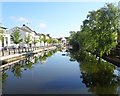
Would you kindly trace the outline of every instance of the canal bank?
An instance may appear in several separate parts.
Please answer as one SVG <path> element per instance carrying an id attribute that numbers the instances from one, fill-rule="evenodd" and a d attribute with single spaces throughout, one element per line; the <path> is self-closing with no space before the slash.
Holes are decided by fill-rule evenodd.
<path id="1" fill-rule="evenodd" d="M 7 56 L 4 56 L 0 58 L 0 64 L 1 64 L 0 68 L 2 68 L 6 66 L 10 65 L 10 62 L 22 60 L 21 59 L 27 58 L 25 57 L 28 56 L 38 53 L 42 53 L 41 54 L 45 51 L 49 51 L 54 50 L 58 47 L 54 46 L 50 46 L 52 47 L 46 47 L 41 49 L 28 52 L 25 53 L 15 54 Z"/>
<path id="2" fill-rule="evenodd" d="M 104 55 L 102 58 L 107 61 L 119 67 L 120 67 L 120 58 L 118 58 L 114 56 L 110 56 Z"/>

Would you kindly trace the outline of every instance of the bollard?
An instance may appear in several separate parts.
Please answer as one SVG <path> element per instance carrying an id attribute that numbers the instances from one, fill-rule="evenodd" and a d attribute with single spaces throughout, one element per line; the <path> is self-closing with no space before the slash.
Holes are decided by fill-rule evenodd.
<path id="1" fill-rule="evenodd" d="M 14 51 L 14 55 L 15 53 L 15 49 L 13 49 Z"/>
<path id="2" fill-rule="evenodd" d="M 9 52 L 9 56 L 10 54 L 10 48 L 8 48 Z"/>
<path id="3" fill-rule="evenodd" d="M 4 49 L 2 49 L 2 56 L 4 56 Z"/>
<path id="4" fill-rule="evenodd" d="M 22 51 L 23 53 L 23 49 L 22 47 Z"/>
<path id="5" fill-rule="evenodd" d="M 25 48 L 25 53 L 26 51 L 26 46 Z"/>

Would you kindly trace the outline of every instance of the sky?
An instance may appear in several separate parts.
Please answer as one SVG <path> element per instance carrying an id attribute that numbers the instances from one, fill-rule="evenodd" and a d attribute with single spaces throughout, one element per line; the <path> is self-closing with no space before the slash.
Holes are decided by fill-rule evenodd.
<path id="1" fill-rule="evenodd" d="M 9 29 L 10 29 L 16 26 L 20 27 L 24 24 L 31 28 L 33 30 L 39 33 L 47 34 L 51 34 L 49 35 L 54 38 L 59 37 L 67 37 L 71 34 L 68 33 L 71 31 L 79 31 L 82 24 L 82 21 L 85 20 L 86 17 L 89 11 L 96 10 L 104 6 L 106 2 L 2 2 L 2 12 L 1 10 L 2 18 L 1 25 Z"/>

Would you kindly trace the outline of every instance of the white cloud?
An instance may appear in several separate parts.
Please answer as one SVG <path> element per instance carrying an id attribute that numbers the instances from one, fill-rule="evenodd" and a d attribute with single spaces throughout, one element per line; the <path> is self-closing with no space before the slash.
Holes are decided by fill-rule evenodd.
<path id="1" fill-rule="evenodd" d="M 42 22 L 39 24 L 40 28 L 47 28 L 47 25 L 43 22 Z"/>
<path id="2" fill-rule="evenodd" d="M 23 17 L 19 17 L 18 20 L 18 21 L 28 23 L 29 22 L 28 19 L 27 19 Z"/>
<path id="3" fill-rule="evenodd" d="M 19 17 L 11 16 L 10 18 L 15 21 L 18 22 L 29 23 L 29 20 L 28 19 L 23 17 Z"/>

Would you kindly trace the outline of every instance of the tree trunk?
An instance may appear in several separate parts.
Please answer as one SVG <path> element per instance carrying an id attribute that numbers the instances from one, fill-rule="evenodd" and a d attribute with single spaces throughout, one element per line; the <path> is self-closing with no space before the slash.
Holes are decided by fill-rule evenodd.
<path id="1" fill-rule="evenodd" d="M 98 56 L 99 56 L 98 62 L 101 63 L 101 59 L 100 52 Z"/>

